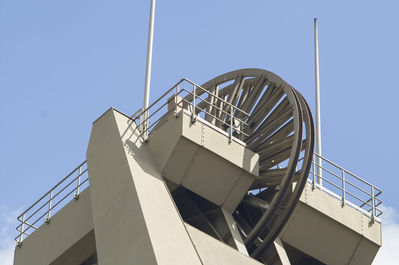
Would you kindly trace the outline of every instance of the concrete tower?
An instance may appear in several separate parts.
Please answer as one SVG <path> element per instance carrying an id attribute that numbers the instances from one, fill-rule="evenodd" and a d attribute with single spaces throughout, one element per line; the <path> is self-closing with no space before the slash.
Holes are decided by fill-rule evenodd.
<path id="1" fill-rule="evenodd" d="M 95 264 L 180 265 L 320 264 L 371 264 L 381 244 L 381 233 L 379 189 L 332 162 L 314 153 L 314 132 L 312 115 L 306 102 L 299 92 L 273 73 L 258 69 L 244 69 L 224 74 L 200 86 L 187 79 L 180 81 L 146 109 L 129 116 L 111 108 L 94 122 L 87 151 L 87 159 L 35 203 L 20 215 L 14 265 L 60 264 L 83 265 Z M 323 168 L 316 164 L 315 156 L 323 160 Z"/>

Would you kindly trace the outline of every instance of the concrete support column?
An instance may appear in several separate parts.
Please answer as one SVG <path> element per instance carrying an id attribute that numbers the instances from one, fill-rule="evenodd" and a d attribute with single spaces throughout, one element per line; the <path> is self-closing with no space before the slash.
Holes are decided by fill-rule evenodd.
<path id="1" fill-rule="evenodd" d="M 162 177 L 154 164 L 146 145 L 142 144 L 137 138 L 136 125 L 125 116 L 111 108 L 98 120 L 94 122 L 87 153 L 87 158 L 92 202 L 93 218 L 99 265 L 128 264 L 158 264 L 171 265 L 202 264 L 194 247 L 184 224 L 180 217 Z"/>

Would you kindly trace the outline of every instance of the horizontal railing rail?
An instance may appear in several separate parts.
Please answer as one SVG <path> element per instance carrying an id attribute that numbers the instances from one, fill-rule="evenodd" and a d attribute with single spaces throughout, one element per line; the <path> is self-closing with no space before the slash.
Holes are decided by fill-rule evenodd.
<path id="1" fill-rule="evenodd" d="M 312 184 L 312 189 L 317 188 L 322 189 L 341 200 L 342 207 L 348 205 L 361 211 L 371 217 L 372 222 L 374 222 L 376 217 L 381 216 L 382 212 L 379 206 L 383 203 L 379 197 L 382 192 L 380 189 L 349 171 L 316 153 L 314 154 L 312 166 L 308 181 Z"/>
<path id="2" fill-rule="evenodd" d="M 17 218 L 20 223 L 16 228 L 19 233 L 15 239 L 20 247 L 25 237 L 28 236 L 41 225 L 44 223 L 50 223 L 51 217 L 57 211 L 67 204 L 71 200 L 65 200 L 69 197 L 76 200 L 79 199 L 80 190 L 87 188 L 89 184 L 88 182 L 87 165 L 86 161 L 84 161 L 70 173 L 54 186 L 46 193 L 28 208 Z"/>

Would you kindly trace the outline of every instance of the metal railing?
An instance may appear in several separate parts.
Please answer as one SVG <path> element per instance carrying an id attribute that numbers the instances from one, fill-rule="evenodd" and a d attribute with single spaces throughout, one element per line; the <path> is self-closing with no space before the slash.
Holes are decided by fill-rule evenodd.
<path id="1" fill-rule="evenodd" d="M 350 206 L 370 216 L 373 223 L 376 217 L 378 217 L 382 214 L 382 210 L 378 207 L 382 204 L 382 200 L 379 197 L 382 192 L 379 188 L 361 178 L 318 154 L 314 153 L 311 171 L 308 180 L 311 184 L 313 189 L 318 188 L 327 192 L 327 193 L 340 200 L 343 208 L 346 205 Z M 322 162 L 320 166 L 318 162 L 320 158 Z"/>
<path id="2" fill-rule="evenodd" d="M 84 161 L 70 173 L 46 193 L 38 200 L 28 208 L 17 218 L 20 223 L 16 228 L 19 233 L 15 239 L 20 247 L 25 237 L 28 236 L 41 225 L 44 223 L 50 223 L 51 217 L 57 211 L 67 204 L 71 199 L 79 199 L 80 191 L 88 187 L 89 187 L 86 161 Z M 70 200 L 66 198 L 70 197 Z"/>
<path id="3" fill-rule="evenodd" d="M 160 121 L 165 113 L 172 111 L 178 112 L 181 110 L 186 110 L 191 114 L 192 122 L 195 123 L 198 116 L 222 129 L 228 133 L 229 143 L 235 137 L 242 140 L 249 135 L 245 131 L 249 126 L 244 120 L 250 115 L 225 99 L 224 95 L 216 95 L 213 91 L 209 91 L 188 79 L 183 78 L 154 102 L 147 109 L 140 109 L 130 117 L 139 124 L 140 132 L 139 137 L 143 137 L 144 141 L 148 139 L 148 135 L 156 124 Z M 151 109 L 151 114 L 148 113 Z"/>

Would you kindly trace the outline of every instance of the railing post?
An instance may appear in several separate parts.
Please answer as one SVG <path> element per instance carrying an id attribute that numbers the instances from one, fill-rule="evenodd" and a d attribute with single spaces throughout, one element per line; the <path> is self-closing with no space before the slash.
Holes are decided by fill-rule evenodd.
<path id="1" fill-rule="evenodd" d="M 193 92 L 192 109 L 191 122 L 194 123 L 196 122 L 196 85 L 193 85 Z"/>
<path id="2" fill-rule="evenodd" d="M 179 102 L 179 98 L 180 99 L 178 95 L 179 95 L 180 91 L 179 84 L 178 85 L 177 83 L 176 88 L 174 99 L 174 103 L 173 101 L 174 107 L 174 114 L 177 119 L 177 115 L 179 111 L 179 104 L 181 105 L 181 109 L 183 109 L 182 104 L 183 106 L 181 99 Z"/>
<path id="3" fill-rule="evenodd" d="M 48 209 L 47 216 L 45 219 L 45 222 L 48 224 L 50 221 L 51 213 L 52 201 L 53 195 L 53 191 L 51 191 L 50 194 L 49 205 Z"/>
<path id="4" fill-rule="evenodd" d="M 139 117 L 140 123 L 140 125 L 139 125 L 141 133 L 143 136 L 144 138 L 144 122 L 143 124 L 144 119 L 144 115 L 143 108 L 142 110 Z"/>
<path id="5" fill-rule="evenodd" d="M 312 166 L 313 164 L 313 169 L 312 174 L 313 172 L 312 186 L 313 191 L 315 188 L 315 178 L 316 180 L 315 171 L 315 156 L 313 153 Z"/>
<path id="6" fill-rule="evenodd" d="M 345 172 L 346 171 L 342 170 L 342 198 L 341 205 L 342 207 L 345 206 L 345 192 L 346 194 L 345 187 Z"/>
<path id="7" fill-rule="evenodd" d="M 371 185 L 371 193 L 372 211 L 371 222 L 374 223 L 375 219 L 375 204 L 374 187 L 375 186 Z"/>
<path id="8" fill-rule="evenodd" d="M 232 141 L 233 129 L 233 108 L 234 107 L 230 106 L 230 124 L 229 139 L 229 143 L 233 142 Z"/>
<path id="9" fill-rule="evenodd" d="M 81 167 L 79 167 L 78 172 L 77 184 L 76 193 L 74 194 L 74 198 L 75 200 L 79 199 L 79 194 L 81 193 L 79 193 L 81 178 Z"/>
<path id="10" fill-rule="evenodd" d="M 148 116 L 148 108 L 147 110 L 142 108 L 141 110 L 140 117 L 140 125 L 139 125 L 141 132 L 142 138 L 143 136 L 144 141 L 147 141 L 148 136 L 148 132 L 147 130 L 148 126 L 148 122 L 149 122 L 147 118 Z"/>
<path id="11" fill-rule="evenodd" d="M 242 120 L 238 120 L 240 121 L 240 126 L 239 131 L 240 129 L 240 136 L 242 137 L 240 137 L 243 142 L 244 138 L 244 131 L 243 133 L 244 129 L 243 122 Z"/>
<path id="12" fill-rule="evenodd" d="M 216 118 L 220 112 L 218 109 L 219 98 L 218 100 L 217 96 L 218 98 L 219 85 L 216 85 L 214 92 L 212 92 L 213 100 L 213 105 L 214 105 L 212 109 L 213 113 L 211 112 Z M 217 123 L 217 119 L 213 117 L 212 118 L 212 124 L 216 125 Z"/>
<path id="13" fill-rule="evenodd" d="M 321 154 L 317 154 L 315 158 L 317 159 L 317 181 L 320 186 L 321 189 L 322 183 L 322 163 L 323 157 L 322 159 Z"/>
<path id="14" fill-rule="evenodd" d="M 21 247 L 23 239 L 24 230 L 25 218 L 25 214 L 23 214 L 21 224 L 21 228 L 19 238 L 19 240 L 17 244 L 20 248 Z"/>

